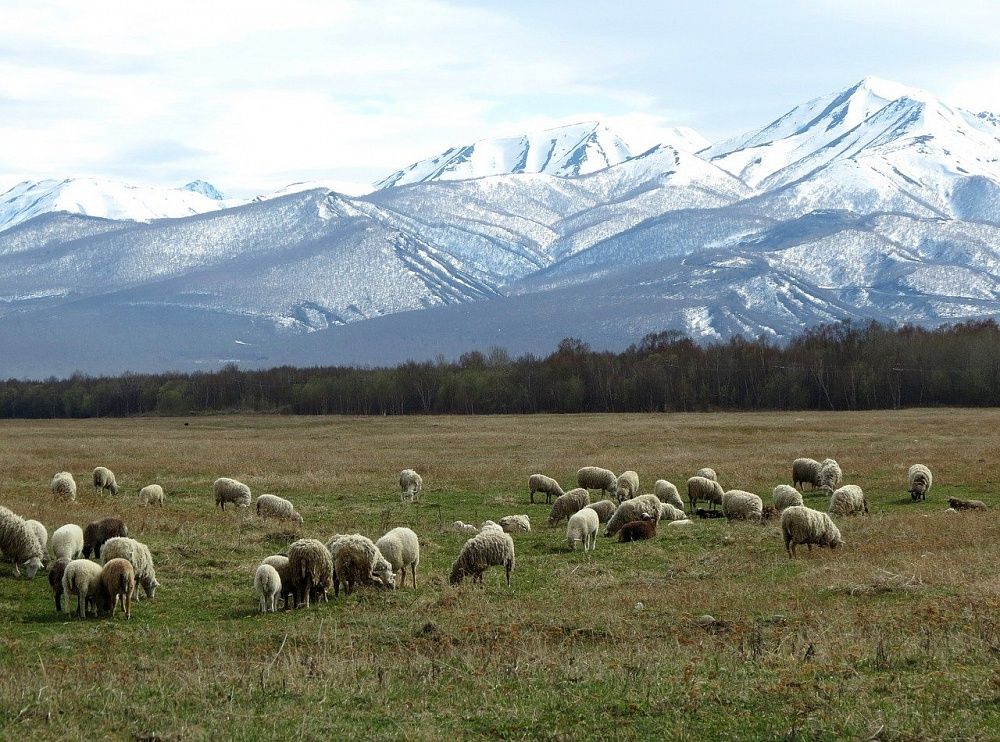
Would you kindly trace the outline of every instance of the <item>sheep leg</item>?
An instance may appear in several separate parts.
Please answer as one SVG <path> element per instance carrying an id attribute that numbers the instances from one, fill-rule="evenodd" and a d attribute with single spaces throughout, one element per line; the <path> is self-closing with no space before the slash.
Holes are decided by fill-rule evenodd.
<path id="1" fill-rule="evenodd" d="M 411 563 L 411 577 L 412 587 L 416 590 L 416 584 L 415 571 L 416 565 Z M 405 566 L 403 572 L 405 573 Z"/>
<path id="2" fill-rule="evenodd" d="M 508 590 L 511 587 L 510 582 L 511 566 L 508 562 L 505 566 L 506 578 Z"/>
<path id="3" fill-rule="evenodd" d="M 398 574 L 393 573 L 398 585 L 401 588 L 405 586 L 405 582 L 406 570 L 404 565 Z"/>
<path id="4" fill-rule="evenodd" d="M 126 615 L 126 619 L 130 619 L 131 615 L 131 598 L 127 592 L 123 597 L 124 608 Z"/>
<path id="5" fill-rule="evenodd" d="M 534 502 L 533 497 L 535 492 L 536 491 L 532 489 L 529 494 L 529 500 L 532 505 Z"/>

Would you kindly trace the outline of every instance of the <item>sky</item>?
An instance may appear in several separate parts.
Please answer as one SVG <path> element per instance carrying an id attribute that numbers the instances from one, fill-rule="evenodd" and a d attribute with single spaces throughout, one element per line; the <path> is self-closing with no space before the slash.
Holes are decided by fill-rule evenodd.
<path id="1" fill-rule="evenodd" d="M 320 181 L 352 193 L 414 161 L 481 138 L 516 134 L 584 120 L 604 120 L 638 150 L 655 144 L 661 131 L 689 125 L 714 142 L 763 126 L 801 102 L 847 87 L 869 74 L 920 88 L 973 111 L 1000 109 L 1000 3 L 959 0 L 774 0 L 695 2 L 618 2 L 507 0 L 500 2 L 447 2 L 443 0 L 316 0 L 186 2 L 0 0 L 0 193 L 24 180 L 93 176 L 134 183 L 173 186 L 204 178 L 233 198 L 268 193 L 294 182 Z"/>

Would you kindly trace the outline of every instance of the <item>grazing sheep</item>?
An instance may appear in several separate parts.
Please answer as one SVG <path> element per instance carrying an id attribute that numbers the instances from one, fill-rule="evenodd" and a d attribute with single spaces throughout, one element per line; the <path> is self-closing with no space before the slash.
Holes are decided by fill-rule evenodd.
<path id="1" fill-rule="evenodd" d="M 730 490 L 723 494 L 722 509 L 724 514 L 728 520 L 747 520 L 758 522 L 762 521 L 763 503 L 760 497 L 756 494 L 740 490 Z"/>
<path id="2" fill-rule="evenodd" d="M 235 504 L 239 508 L 248 508 L 252 501 L 252 496 L 250 488 L 246 485 L 234 479 L 223 477 L 217 479 L 213 484 L 213 490 L 215 497 L 216 506 L 224 510 L 227 503 Z"/>
<path id="3" fill-rule="evenodd" d="M 506 516 L 500 519 L 499 524 L 504 532 L 511 533 L 526 533 L 531 531 L 530 518 L 526 513 L 519 515 L 512 515 Z"/>
<path id="4" fill-rule="evenodd" d="M 807 483 L 811 484 L 812 489 L 818 487 L 820 482 L 819 477 L 821 466 L 820 462 L 810 458 L 798 458 L 793 461 L 792 468 L 793 487 L 798 487 Z"/>
<path id="5" fill-rule="evenodd" d="M 120 600 L 127 619 L 131 617 L 131 603 L 132 597 L 136 590 L 136 580 L 133 566 L 124 558 L 114 558 L 104 564 L 102 571 L 102 581 L 106 597 L 111 606 L 111 614 L 113 619 Z"/>
<path id="6" fill-rule="evenodd" d="M 692 511 L 696 511 L 698 501 L 708 501 L 713 509 L 718 504 L 722 504 L 722 500 L 724 492 L 720 484 L 713 480 L 699 476 L 688 478 L 687 485 L 687 492 L 690 505 Z"/>
<path id="7" fill-rule="evenodd" d="M 619 542 L 623 543 L 642 540 L 648 540 L 656 537 L 656 520 L 650 518 L 626 523 L 619 532 Z"/>
<path id="8" fill-rule="evenodd" d="M 492 530 L 499 532 L 504 532 L 503 528 L 497 523 L 491 520 L 485 520 L 480 527 L 479 532 L 483 532 Z"/>
<path id="9" fill-rule="evenodd" d="M 397 587 L 404 587 L 407 566 L 411 569 L 412 587 L 416 588 L 415 570 L 419 564 L 420 554 L 419 539 L 414 531 L 405 527 L 398 527 L 391 530 L 375 542 L 375 546 L 390 565 L 394 574 L 399 574 Z"/>
<path id="10" fill-rule="evenodd" d="M 948 500 L 950 508 L 956 511 L 971 510 L 984 511 L 988 509 L 986 505 L 982 501 L 976 500 L 965 500 L 953 497 Z"/>
<path id="11" fill-rule="evenodd" d="M 585 552 L 592 551 L 596 546 L 597 535 L 601 521 L 598 512 L 591 505 L 574 513 L 569 517 L 566 534 L 567 543 L 570 548 L 575 551 L 577 542 L 582 542 Z"/>
<path id="12" fill-rule="evenodd" d="M 675 485 L 667 480 L 662 479 L 655 481 L 654 488 L 654 493 L 661 502 L 668 503 L 679 509 L 684 510 L 685 506 Z"/>
<path id="13" fill-rule="evenodd" d="M 686 520 L 688 516 L 684 510 L 668 502 L 661 502 L 659 506 L 659 520 L 670 521 Z"/>
<path id="14" fill-rule="evenodd" d="M 295 599 L 288 557 L 283 555 L 273 555 L 263 559 L 262 564 L 270 565 L 277 571 L 280 582 L 280 597 L 284 604 L 286 610 L 292 607 Z"/>
<path id="15" fill-rule="evenodd" d="M 45 553 L 48 543 L 48 534 L 44 525 L 40 522 L 36 520 L 25 520 L 25 524 L 30 528 L 31 528 L 39 542 L 42 552 Z"/>
<path id="16" fill-rule="evenodd" d="M 107 489 L 113 495 L 119 494 L 119 488 L 114 473 L 109 469 L 102 466 L 97 466 L 93 471 L 93 484 L 96 492 L 102 492 Z"/>
<path id="17" fill-rule="evenodd" d="M 20 577 L 20 565 L 24 567 L 27 579 L 32 579 L 43 564 L 44 552 L 33 529 L 27 525 L 26 521 L 5 507 L 0 506 L 0 551 L 5 561 L 11 561 L 14 576 Z"/>
<path id="18" fill-rule="evenodd" d="M 773 503 L 775 508 L 780 512 L 789 507 L 803 504 L 803 499 L 801 493 L 795 487 L 784 484 L 780 484 L 773 489 Z"/>
<path id="19" fill-rule="evenodd" d="M 257 568 L 254 580 L 254 586 L 259 596 L 260 613 L 276 612 L 277 599 L 282 589 L 282 582 L 277 570 L 270 564 L 262 563 Z"/>
<path id="20" fill-rule="evenodd" d="M 617 494 L 619 501 L 636 497 L 639 493 L 639 479 L 638 475 L 635 471 L 627 470 L 617 477 L 618 490 Z"/>
<path id="21" fill-rule="evenodd" d="M 913 464 L 908 471 L 908 486 L 912 501 L 920 500 L 926 500 L 926 494 L 930 491 L 932 484 L 932 474 L 928 467 L 922 464 Z"/>
<path id="22" fill-rule="evenodd" d="M 474 582 L 483 583 L 483 572 L 491 566 L 504 566 L 508 589 L 510 585 L 510 575 L 515 566 L 514 544 L 510 535 L 505 533 L 485 532 L 469 539 L 463 546 L 458 556 L 452 565 L 449 580 L 450 584 L 460 584 L 465 577 L 471 575 Z"/>
<path id="23" fill-rule="evenodd" d="M 588 490 L 581 488 L 577 488 L 557 498 L 554 503 L 548 519 L 548 523 L 549 527 L 553 527 L 559 523 L 562 519 L 567 518 L 574 513 L 590 504 L 590 496 Z"/>
<path id="24" fill-rule="evenodd" d="M 113 537 L 104 543 L 100 551 L 100 556 L 104 564 L 115 558 L 125 558 L 133 567 L 138 585 L 141 585 L 147 597 L 153 600 L 156 590 L 161 585 L 157 580 L 152 556 L 148 546 L 134 539 L 126 537 Z M 134 597 L 139 598 L 138 589 Z"/>
<path id="25" fill-rule="evenodd" d="M 780 517 L 780 511 L 772 505 L 768 504 L 763 507 L 761 518 L 762 522 L 767 522 Z"/>
<path id="26" fill-rule="evenodd" d="M 535 492 L 543 492 L 546 496 L 545 500 L 546 504 L 550 504 L 553 498 L 557 498 L 561 496 L 565 493 L 557 481 L 552 478 L 542 474 L 532 474 L 529 478 L 530 501 L 533 505 L 533 499 Z"/>
<path id="27" fill-rule="evenodd" d="M 71 561 L 65 558 L 59 558 L 51 566 L 48 577 L 50 587 L 53 591 L 55 599 L 55 608 L 57 613 L 62 613 L 62 607 L 63 587 L 62 580 L 66 567 Z"/>
<path id="28" fill-rule="evenodd" d="M 144 487 L 139 491 L 138 497 L 138 501 L 141 506 L 156 505 L 161 507 L 164 503 L 165 497 L 163 487 L 157 484 L 152 484 Z"/>
<path id="29" fill-rule="evenodd" d="M 605 537 L 612 536 L 628 523 L 643 519 L 643 514 L 655 520 L 659 518 L 661 504 L 655 495 L 647 494 L 625 501 L 619 505 L 603 532 Z"/>
<path id="30" fill-rule="evenodd" d="M 292 520 L 300 524 L 304 522 L 302 517 L 295 509 L 293 504 L 288 500 L 272 494 L 262 494 L 257 497 L 255 505 L 257 516 L 262 518 L 267 517 L 283 520 Z"/>
<path id="31" fill-rule="evenodd" d="M 717 475 L 714 469 L 708 467 L 704 467 L 696 471 L 695 476 L 700 476 L 713 481 L 718 481 Z"/>
<path id="32" fill-rule="evenodd" d="M 56 559 L 64 558 L 70 561 L 79 558 L 83 555 L 84 541 L 84 533 L 82 528 L 75 524 L 66 524 L 55 530 L 51 538 L 51 547 L 53 554 Z"/>
<path id="33" fill-rule="evenodd" d="M 330 552 L 323 543 L 315 539 L 304 538 L 295 541 L 288 547 L 289 570 L 291 582 L 295 590 L 295 606 L 303 604 L 310 608 L 311 595 L 314 590 L 325 598 L 327 589 L 333 578 L 333 562 Z"/>
<path id="34" fill-rule="evenodd" d="M 422 477 L 415 471 L 411 469 L 405 469 L 400 472 L 399 479 L 399 484 L 401 491 L 401 502 L 408 499 L 410 501 L 419 501 L 419 497 L 422 487 Z"/>
<path id="35" fill-rule="evenodd" d="M 334 568 L 332 577 L 335 594 L 338 598 L 341 583 L 345 584 L 345 593 L 349 595 L 353 592 L 355 584 L 378 585 L 391 589 L 395 589 L 395 576 L 391 565 L 381 553 L 377 546 L 368 538 L 359 534 L 334 536 L 326 545 L 332 557 Z"/>
<path id="36" fill-rule="evenodd" d="M 586 507 L 594 510 L 598 515 L 599 519 L 599 523 L 604 524 L 610 520 L 618 506 L 618 504 L 611 500 L 606 499 L 595 503 L 590 504 Z"/>
<path id="37" fill-rule="evenodd" d="M 847 516 L 869 513 L 866 499 L 861 488 L 856 485 L 846 485 L 834 491 L 831 497 L 829 509 L 830 514 Z"/>
<path id="38" fill-rule="evenodd" d="M 830 495 L 839 486 L 842 480 L 842 472 L 838 463 L 832 459 L 825 459 L 821 464 L 818 479 L 820 488 L 826 490 Z"/>
<path id="39" fill-rule="evenodd" d="M 78 559 L 68 562 L 63 575 L 62 592 L 64 613 L 70 613 L 70 598 L 74 595 L 78 597 L 77 614 L 79 618 L 86 618 L 87 611 L 91 609 L 94 615 L 105 606 L 107 602 L 102 580 L 102 566 L 87 559 Z"/>
<path id="40" fill-rule="evenodd" d="M 578 487 L 586 489 L 598 489 L 602 491 L 602 498 L 607 495 L 616 498 L 618 494 L 618 484 L 617 477 L 609 470 L 603 468 L 591 466 L 580 468 L 577 473 Z"/>
<path id="41" fill-rule="evenodd" d="M 827 513 L 820 512 L 804 506 L 790 506 L 783 511 L 781 517 L 781 527 L 786 550 L 790 558 L 794 558 L 796 545 L 807 544 L 810 551 L 813 544 L 834 548 L 845 545 L 839 530 Z"/>
<path id="42" fill-rule="evenodd" d="M 63 471 L 55 474 L 50 484 L 50 488 L 53 493 L 63 500 L 68 502 L 72 502 L 76 500 L 77 488 L 75 481 L 71 473 Z"/>
<path id="43" fill-rule="evenodd" d="M 121 519 L 116 517 L 109 517 L 89 523 L 84 530 L 83 549 L 83 558 L 90 558 L 92 553 L 95 559 L 100 559 L 101 549 L 106 541 L 115 537 L 128 537 L 128 528 Z"/>
<path id="44" fill-rule="evenodd" d="M 468 535 L 474 535 L 479 532 L 479 528 L 473 524 L 467 524 L 459 520 L 453 523 L 450 530 Z"/>

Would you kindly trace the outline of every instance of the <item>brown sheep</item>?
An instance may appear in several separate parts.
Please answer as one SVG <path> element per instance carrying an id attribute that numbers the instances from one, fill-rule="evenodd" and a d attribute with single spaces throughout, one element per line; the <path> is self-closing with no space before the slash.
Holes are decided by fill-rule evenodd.
<path id="1" fill-rule="evenodd" d="M 964 510 L 976 510 L 983 511 L 987 510 L 987 506 L 982 501 L 976 500 L 965 500 L 953 497 L 948 500 L 950 507 L 957 511 Z"/>
<path id="2" fill-rule="evenodd" d="M 104 543 L 114 537 L 128 537 L 128 530 L 122 519 L 115 517 L 110 517 L 89 523 L 84 531 L 84 539 L 83 554 L 84 558 L 90 558 L 91 554 L 98 559 Z"/>
<path id="3" fill-rule="evenodd" d="M 623 543 L 627 542 L 652 539 L 656 536 L 656 523 L 652 518 L 629 522 L 623 526 L 619 534 L 619 542 Z"/>
<path id="4" fill-rule="evenodd" d="M 131 618 L 131 597 L 136 587 L 136 579 L 134 570 L 130 562 L 123 558 L 114 558 L 107 562 L 102 569 L 101 578 L 106 596 L 111 608 L 112 620 L 120 600 L 127 619 Z"/>
<path id="5" fill-rule="evenodd" d="M 70 560 L 64 557 L 58 559 L 52 566 L 49 572 L 48 578 L 50 586 L 54 592 L 56 612 L 62 613 L 62 606 L 63 586 L 62 581 L 64 572 Z"/>

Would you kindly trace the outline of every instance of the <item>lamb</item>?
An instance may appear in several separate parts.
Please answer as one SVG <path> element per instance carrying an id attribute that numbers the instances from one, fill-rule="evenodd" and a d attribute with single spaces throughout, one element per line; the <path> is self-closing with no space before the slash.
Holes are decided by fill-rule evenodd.
<path id="1" fill-rule="evenodd" d="M 63 588 L 62 581 L 65 570 L 71 560 L 64 558 L 58 558 L 50 569 L 48 577 L 50 587 L 53 591 L 55 599 L 55 607 L 57 613 L 62 613 L 62 606 Z"/>
<path id="2" fill-rule="evenodd" d="M 794 487 L 808 483 L 814 488 L 818 487 L 820 482 L 819 477 L 821 466 L 820 462 L 810 458 L 798 458 L 793 461 L 792 468 L 792 478 Z"/>
<path id="3" fill-rule="evenodd" d="M 557 481 L 552 478 L 542 474 L 532 474 L 529 478 L 530 502 L 533 504 L 533 499 L 535 492 L 543 492 L 546 497 L 546 504 L 550 504 L 553 497 L 557 497 L 561 496 L 565 493 Z"/>
<path id="4" fill-rule="evenodd" d="M 616 477 L 613 472 L 599 467 L 587 466 L 578 470 L 577 474 L 578 486 L 585 489 L 598 489 L 602 491 L 602 497 L 609 494 L 612 498 L 616 498 L 618 494 L 618 482 Z"/>
<path id="5" fill-rule="evenodd" d="M 599 523 L 603 524 L 608 522 L 613 515 L 618 506 L 618 504 L 611 500 L 606 499 L 589 505 L 584 509 L 591 508 L 598 514 Z"/>
<path id="6" fill-rule="evenodd" d="M 260 613 L 276 612 L 277 599 L 282 589 L 281 579 L 275 567 L 269 564 L 263 563 L 257 567 L 254 580 L 254 586 L 259 596 Z"/>
<path id="7" fill-rule="evenodd" d="M 491 531 L 504 532 L 504 529 L 497 523 L 491 520 L 485 520 L 480 527 L 479 532 Z"/>
<path id="8" fill-rule="evenodd" d="M 105 542 L 114 537 L 128 537 L 128 528 L 121 519 L 116 517 L 109 517 L 101 520 L 92 522 L 84 529 L 83 550 L 83 558 L 90 558 L 92 553 L 95 559 L 100 558 L 101 550 Z"/>
<path id="9" fill-rule="evenodd" d="M 656 520 L 647 517 L 647 518 L 625 524 L 619 532 L 619 542 L 624 543 L 641 540 L 648 540 L 656 537 Z"/>
<path id="10" fill-rule="evenodd" d="M 43 564 L 44 552 L 34 531 L 22 518 L 5 507 L 0 506 L 0 552 L 6 561 L 11 561 L 14 576 L 20 577 L 20 570 L 19 565 L 24 567 L 27 579 L 32 579 Z"/>
<path id="11" fill-rule="evenodd" d="M 820 512 L 804 506 L 790 506 L 783 511 L 781 517 L 781 527 L 786 550 L 790 559 L 795 557 L 795 547 L 800 544 L 807 544 L 810 551 L 813 544 L 824 547 L 836 548 L 845 544 L 839 530 L 827 513 Z"/>
<path id="12" fill-rule="evenodd" d="M 143 590 L 148 598 L 154 599 L 156 590 L 160 584 L 157 579 L 151 553 L 148 546 L 134 539 L 125 537 L 112 537 L 101 547 L 100 556 L 105 564 L 113 558 L 125 558 L 133 567 L 137 584 L 142 586 Z M 135 597 L 139 598 L 137 590 Z"/>
<path id="13" fill-rule="evenodd" d="M 803 504 L 803 499 L 801 494 L 795 487 L 784 484 L 780 484 L 773 489 L 773 503 L 775 508 L 780 512 L 789 507 Z"/>
<path id="14" fill-rule="evenodd" d="M 83 556 L 84 540 L 83 528 L 75 524 L 66 524 L 55 530 L 51 538 L 51 547 L 53 554 L 56 559 L 64 558 L 68 560 L 73 560 Z"/>
<path id="15" fill-rule="evenodd" d="M 718 481 L 717 475 L 714 469 L 708 467 L 704 467 L 696 471 L 695 476 L 700 476 L 709 479 L 713 481 Z"/>
<path id="16" fill-rule="evenodd" d="M 699 476 L 688 478 L 687 485 L 687 491 L 688 497 L 692 511 L 696 511 L 698 502 L 703 500 L 710 502 L 712 510 L 718 504 L 722 504 L 722 500 L 724 492 L 720 484 L 713 480 Z"/>
<path id="17" fill-rule="evenodd" d="M 634 471 L 628 470 L 617 477 L 618 490 L 617 494 L 619 501 L 636 497 L 639 493 L 639 481 L 638 474 Z"/>
<path id="18" fill-rule="evenodd" d="M 326 596 L 327 587 L 333 579 L 333 562 L 330 552 L 323 543 L 315 539 L 304 538 L 295 541 L 289 546 L 288 553 L 290 578 L 295 591 L 295 606 L 303 604 L 310 608 L 310 598 L 314 590 L 322 596 Z"/>
<path id="19" fill-rule="evenodd" d="M 51 491 L 61 499 L 67 502 L 73 502 L 76 500 L 77 490 L 75 480 L 70 472 L 63 471 L 55 474 L 51 482 L 50 487 Z"/>
<path id="20" fill-rule="evenodd" d="M 984 511 L 988 509 L 984 502 L 977 500 L 965 500 L 953 497 L 948 499 L 950 508 L 956 511 L 971 510 Z"/>
<path id="21" fill-rule="evenodd" d="M 105 563 L 102 570 L 102 581 L 105 595 L 111 606 L 111 614 L 113 620 L 119 601 L 120 601 L 127 620 L 131 618 L 131 601 L 136 589 L 136 580 L 133 566 L 124 558 L 115 558 Z"/>
<path id="22" fill-rule="evenodd" d="M 656 521 L 659 517 L 661 503 L 655 495 L 647 494 L 623 502 L 618 507 L 604 530 L 604 536 L 609 537 L 616 533 L 628 523 L 642 519 L 644 514 Z"/>
<path id="23" fill-rule="evenodd" d="M 507 587 L 510 588 L 510 575 L 515 566 L 514 544 L 510 535 L 505 533 L 486 532 L 471 538 L 464 544 L 458 556 L 452 565 L 449 580 L 452 585 L 460 584 L 465 577 L 471 575 L 474 583 L 482 584 L 484 571 L 492 566 L 504 566 L 506 575 Z"/>
<path id="24" fill-rule="evenodd" d="M 287 556 L 281 555 L 273 555 L 264 559 L 261 563 L 273 567 L 278 574 L 280 582 L 279 593 L 287 611 L 293 606 L 295 601 L 293 582 L 289 566 L 289 560 Z"/>
<path id="25" fill-rule="evenodd" d="M 478 527 L 473 524 L 467 524 L 459 520 L 452 523 L 451 529 L 456 532 L 468 535 L 476 535 L 479 531 Z"/>
<path id="26" fill-rule="evenodd" d="M 355 584 L 382 584 L 385 588 L 395 589 L 395 576 L 391 565 L 381 553 L 377 546 L 369 539 L 359 534 L 334 536 L 328 543 L 327 547 L 332 557 L 334 568 L 332 575 L 335 596 L 339 596 L 341 582 L 345 585 L 345 593 L 349 595 L 353 592 Z"/>
<path id="27" fill-rule="evenodd" d="M 419 501 L 419 497 L 422 487 L 422 477 L 415 471 L 411 469 L 405 469 L 400 472 L 399 479 L 399 484 L 401 491 L 401 502 L 407 499 L 410 501 Z"/>
<path id="28" fill-rule="evenodd" d="M 780 511 L 772 505 L 768 504 L 769 505 L 764 505 L 761 518 L 762 522 L 767 522 L 780 517 Z"/>
<path id="29" fill-rule="evenodd" d="M 763 503 L 760 497 L 752 493 L 740 490 L 731 490 L 724 493 L 722 504 L 723 513 L 728 520 L 746 520 L 761 522 L 763 514 Z"/>
<path id="30" fill-rule="evenodd" d="M 102 466 L 97 466 L 93 471 L 93 484 L 96 492 L 102 492 L 107 489 L 113 495 L 119 494 L 119 488 L 114 473 L 109 469 Z"/>
<path id="31" fill-rule="evenodd" d="M 161 507 L 164 503 L 165 497 L 163 487 L 157 484 L 152 484 L 144 487 L 139 491 L 138 497 L 138 501 L 141 506 L 156 505 Z"/>
<path id="32" fill-rule="evenodd" d="M 670 521 L 678 521 L 687 519 L 687 515 L 685 511 L 668 502 L 661 502 L 659 505 L 659 520 Z"/>
<path id="33" fill-rule="evenodd" d="M 96 615 L 99 609 L 103 608 L 106 602 L 106 598 L 102 578 L 102 566 L 87 559 L 77 559 L 69 562 L 64 570 L 62 586 L 63 608 L 64 613 L 70 613 L 70 598 L 74 595 L 78 597 L 77 614 L 79 618 L 85 618 L 89 608 Z"/>
<path id="34" fill-rule="evenodd" d="M 908 471 L 908 480 L 909 492 L 913 501 L 926 499 L 926 494 L 930 491 L 932 484 L 932 474 L 928 467 L 922 464 L 913 464 Z"/>
<path id="35" fill-rule="evenodd" d="M 499 524 L 504 532 L 511 533 L 526 533 L 531 531 L 530 522 L 530 518 L 526 513 L 519 515 L 512 515 L 506 516 L 500 519 Z"/>
<path id="36" fill-rule="evenodd" d="M 655 482 L 654 487 L 654 493 L 661 502 L 668 503 L 679 509 L 684 510 L 684 504 L 675 485 L 665 479 L 660 479 Z M 712 471 L 704 469 L 700 471 Z"/>
<path id="37" fill-rule="evenodd" d="M 239 508 L 246 508 L 251 504 L 252 496 L 250 488 L 246 485 L 236 480 L 224 477 L 215 480 L 213 488 L 216 506 L 224 510 L 227 503 L 233 503 Z"/>
<path id="38" fill-rule="evenodd" d="M 414 531 L 405 527 L 398 527 L 391 530 L 375 542 L 375 546 L 390 565 L 394 574 L 399 573 L 398 587 L 404 587 L 407 566 L 411 569 L 412 585 L 416 589 L 415 570 L 419 564 L 420 554 L 419 539 Z"/>
<path id="39" fill-rule="evenodd" d="M 839 486 L 842 479 L 842 472 L 838 463 L 832 459 L 826 459 L 821 463 L 818 478 L 820 488 L 826 490 L 830 495 Z"/>
<path id="40" fill-rule="evenodd" d="M 590 496 L 588 490 L 581 488 L 577 488 L 557 498 L 554 503 L 548 519 L 548 523 L 549 527 L 553 527 L 559 523 L 562 519 L 567 518 L 574 513 L 590 504 Z"/>
<path id="41" fill-rule="evenodd" d="M 32 529 L 38 540 L 43 553 L 45 553 L 48 542 L 48 534 L 44 525 L 36 520 L 25 520 L 25 524 Z"/>
<path id="42" fill-rule="evenodd" d="M 272 494 L 260 494 L 256 500 L 256 510 L 257 516 L 262 518 L 269 517 L 284 520 L 292 520 L 300 524 L 304 522 L 303 518 L 295 509 L 293 504 L 288 500 Z"/>
<path id="43" fill-rule="evenodd" d="M 869 512 L 866 499 L 861 488 L 856 485 L 846 485 L 834 491 L 831 497 L 829 509 L 829 514 L 849 516 Z"/>
<path id="44" fill-rule="evenodd" d="M 582 542 L 585 553 L 594 550 L 596 546 L 597 534 L 601 521 L 597 510 L 592 506 L 588 506 L 572 514 L 568 520 L 566 538 L 568 546 L 575 551 L 577 542 Z M 601 501 L 610 503 L 612 501 Z"/>

